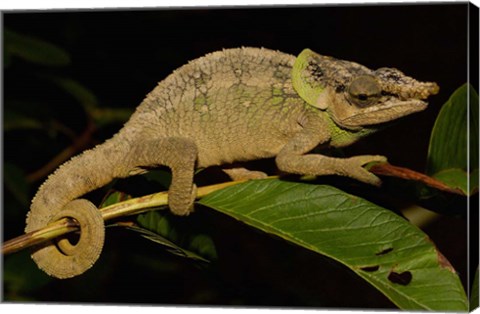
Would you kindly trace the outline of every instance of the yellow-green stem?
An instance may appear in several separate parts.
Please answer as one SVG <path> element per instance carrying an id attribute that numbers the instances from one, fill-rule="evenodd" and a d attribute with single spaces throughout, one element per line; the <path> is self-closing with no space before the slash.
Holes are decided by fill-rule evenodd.
<path id="1" fill-rule="evenodd" d="M 79 230 L 78 224 L 72 219 L 65 218 L 51 223 L 42 229 L 31 232 L 5 242 L 2 248 L 2 254 L 7 255 L 38 244 L 48 241 L 65 234 Z M 168 195 L 166 191 L 131 199 L 110 205 L 100 209 L 104 222 L 119 217 L 134 215 L 151 210 L 160 206 L 168 205 Z M 203 197 L 215 191 L 244 182 L 245 180 L 222 183 L 198 188 L 197 193 L 197 198 Z"/>

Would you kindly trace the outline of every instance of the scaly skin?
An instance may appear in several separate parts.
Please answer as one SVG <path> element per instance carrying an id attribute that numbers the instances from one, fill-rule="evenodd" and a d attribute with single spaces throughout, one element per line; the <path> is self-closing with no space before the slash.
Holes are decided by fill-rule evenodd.
<path id="1" fill-rule="evenodd" d="M 172 183 L 169 189 L 169 206 L 172 212 L 179 215 L 187 215 L 192 211 L 196 190 L 193 180 L 195 168 L 273 157 L 279 169 L 286 172 L 307 175 L 344 175 L 371 184 L 379 184 L 380 180 L 362 167 L 365 163 L 386 160 L 381 156 L 358 156 L 342 159 L 307 153 L 320 144 L 345 146 L 374 131 L 373 124 L 386 122 L 425 108 L 426 104 L 419 100 L 437 92 L 438 88 L 434 83 L 420 83 L 393 69 L 372 71 L 358 64 L 321 56 L 307 50 L 297 57 L 266 49 L 240 48 L 215 52 L 195 60 L 180 68 L 161 82 L 145 99 L 119 133 L 105 143 L 74 158 L 55 171 L 40 188 L 33 200 L 27 220 L 26 232 L 41 228 L 51 221 L 72 213 L 72 207 L 81 208 L 82 214 L 74 217 L 85 227 L 83 215 L 96 210 L 89 201 L 73 201 L 88 192 L 105 185 L 114 178 L 122 178 L 141 173 L 147 168 L 163 165 L 172 169 Z M 38 266 L 50 275 L 60 278 L 68 278 L 83 273 L 97 260 L 103 243 L 103 222 L 93 219 L 88 224 L 88 230 L 81 230 L 81 243 L 72 246 L 66 240 L 39 246 L 32 255 Z M 260 172 L 251 172 L 245 169 L 225 169 L 232 178 L 257 178 L 265 175 Z M 89 241 L 97 248 L 86 256 L 84 243 Z"/>

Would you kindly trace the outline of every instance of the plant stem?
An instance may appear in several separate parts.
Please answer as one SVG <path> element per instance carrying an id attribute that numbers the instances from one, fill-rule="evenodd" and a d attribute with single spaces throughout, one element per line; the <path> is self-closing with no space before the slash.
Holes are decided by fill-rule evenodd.
<path id="1" fill-rule="evenodd" d="M 2 254 L 7 255 L 38 244 L 48 241 L 65 234 L 79 230 L 79 226 L 77 222 L 71 219 L 63 218 L 49 224 L 44 228 L 31 232 L 25 234 L 5 242 L 2 248 Z M 149 211 L 168 204 L 168 195 L 166 191 L 131 199 L 104 207 L 100 209 L 102 216 L 105 221 L 124 216 L 135 215 L 144 212 Z M 203 197 L 213 192 L 224 188 L 230 186 L 245 182 L 245 180 L 238 180 L 198 188 L 197 193 L 197 198 Z"/>
<path id="2" fill-rule="evenodd" d="M 23 235 L 5 242 L 2 248 L 2 254 L 6 255 L 53 239 L 59 236 L 75 231 L 79 231 L 79 226 L 77 222 L 71 219 L 64 218 L 49 224 L 43 228 Z M 167 192 L 161 192 L 127 200 L 110 205 L 100 209 L 102 216 L 105 221 L 124 216 L 134 215 L 155 209 L 168 204 L 168 196 Z M 391 176 L 422 182 L 427 185 L 436 188 L 440 190 L 463 195 L 463 193 L 457 189 L 452 189 L 439 181 L 409 169 L 394 166 L 386 163 L 372 165 L 369 170 L 373 173 L 380 175 Z M 235 185 L 247 181 L 245 180 L 237 180 L 198 188 L 197 193 L 197 198 L 201 198 L 213 192 L 229 186 Z M 270 178 L 276 178 L 276 176 L 271 176 Z"/>

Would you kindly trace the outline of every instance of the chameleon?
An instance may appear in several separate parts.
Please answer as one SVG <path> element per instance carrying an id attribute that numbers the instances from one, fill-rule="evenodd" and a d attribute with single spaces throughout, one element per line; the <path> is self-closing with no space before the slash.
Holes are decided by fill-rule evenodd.
<path id="1" fill-rule="evenodd" d="M 311 152 L 318 146 L 345 147 L 376 131 L 386 123 L 425 109 L 428 105 L 425 100 L 440 90 L 435 82 L 422 82 L 405 75 L 399 69 L 383 67 L 373 70 L 357 63 L 319 54 L 306 48 L 297 56 L 264 48 L 242 47 L 213 52 L 185 64 L 164 79 L 146 96 L 120 131 L 101 144 L 74 157 L 56 169 L 39 188 L 33 199 L 26 221 L 26 233 L 45 227 L 49 223 L 64 217 L 74 218 L 80 224 L 80 236 L 75 244 L 65 238 L 39 245 L 32 251 L 32 258 L 43 271 L 56 278 L 70 278 L 84 273 L 97 261 L 104 243 L 104 223 L 97 207 L 89 201 L 79 197 L 108 183 L 115 178 L 123 178 L 144 173 L 154 167 L 165 166 L 171 169 L 172 180 L 168 190 L 168 205 L 172 213 L 185 216 L 193 211 L 196 189 L 193 179 L 196 169 L 219 165 L 233 180 L 263 178 L 266 173 L 235 167 L 233 163 L 273 157 L 277 167 L 283 173 L 314 176 L 335 175 L 348 177 L 372 185 L 379 185 L 382 181 L 363 167 L 369 162 L 386 162 L 385 156 L 367 155 L 338 158 Z"/>

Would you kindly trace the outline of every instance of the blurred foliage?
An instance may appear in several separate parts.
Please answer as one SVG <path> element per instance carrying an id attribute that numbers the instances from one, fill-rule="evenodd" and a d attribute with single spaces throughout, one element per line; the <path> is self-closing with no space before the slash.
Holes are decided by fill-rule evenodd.
<path id="1" fill-rule="evenodd" d="M 443 106 L 438 116 L 431 135 L 430 142 L 427 167 L 427 173 L 451 186 L 460 188 L 466 195 L 470 195 L 478 191 L 478 171 L 479 167 L 478 163 L 479 157 L 478 151 L 479 135 L 478 123 L 479 109 L 479 101 L 478 94 L 470 84 L 464 84 L 453 93 L 450 98 Z"/>
<path id="2" fill-rule="evenodd" d="M 63 66 L 67 65 L 71 62 L 69 54 L 61 48 L 52 44 L 37 38 L 31 37 L 11 31 L 12 30 L 4 29 L 4 65 L 8 67 L 11 63 L 13 57 L 17 57 L 26 61 L 41 65 L 52 66 Z"/>
<path id="3" fill-rule="evenodd" d="M 134 231 L 139 232 L 146 238 L 162 245 L 166 247 L 168 251 L 176 255 L 207 263 L 211 260 L 215 260 L 217 256 L 213 240 L 208 235 L 200 233 L 206 226 L 199 225 L 194 228 L 191 219 L 185 218 L 181 220 L 169 213 L 149 212 L 148 213 L 139 215 L 137 219 L 138 224 L 145 228 L 133 227 L 128 228 Z"/>
<path id="4" fill-rule="evenodd" d="M 477 269 L 474 275 L 474 280 L 471 288 L 470 301 L 470 306 L 469 311 L 472 312 L 473 312 L 474 309 L 478 308 L 479 304 L 479 271 L 477 266 Z"/>
<path id="5" fill-rule="evenodd" d="M 27 207 L 29 204 L 29 190 L 27 181 L 25 179 L 25 175 L 23 171 L 18 167 L 11 163 L 5 163 L 3 169 L 3 176 L 5 187 L 14 197 L 22 206 Z"/>

